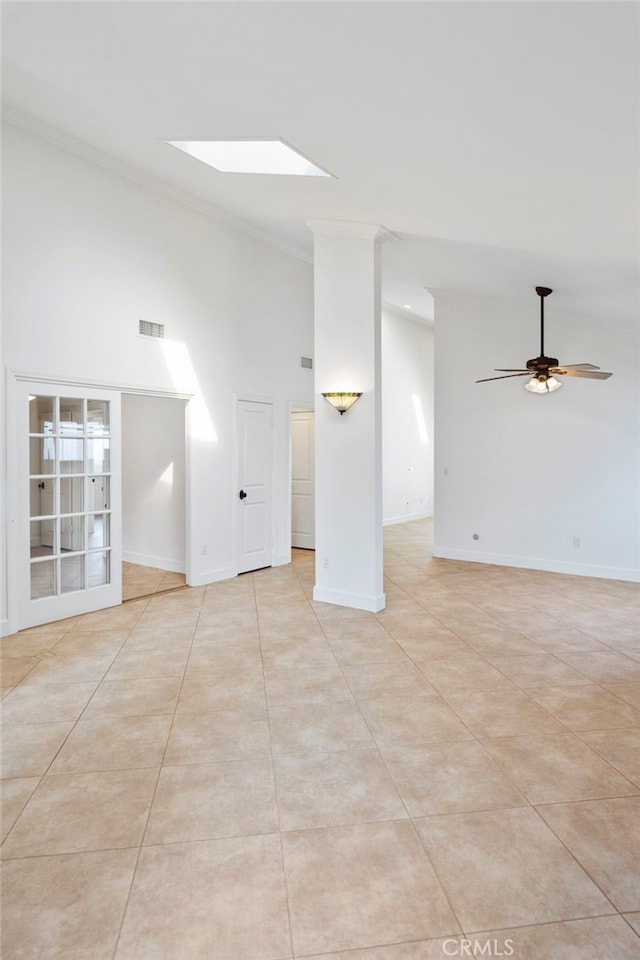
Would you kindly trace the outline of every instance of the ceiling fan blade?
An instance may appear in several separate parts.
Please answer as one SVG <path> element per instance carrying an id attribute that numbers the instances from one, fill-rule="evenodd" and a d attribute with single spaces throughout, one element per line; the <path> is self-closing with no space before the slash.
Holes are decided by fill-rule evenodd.
<path id="1" fill-rule="evenodd" d="M 559 367 L 549 368 L 553 371 L 560 369 L 569 369 L 592 370 L 600 370 L 600 367 L 594 365 L 589 363 L 582 363 L 578 364 L 566 364 Z"/>
<path id="2" fill-rule="evenodd" d="M 511 373 L 525 373 L 530 372 L 528 369 L 520 368 L 495 368 L 496 372 Z"/>
<path id="3" fill-rule="evenodd" d="M 578 377 L 594 379 L 607 379 L 613 374 L 610 372 L 606 372 L 598 370 L 569 369 L 564 367 L 555 368 L 551 371 L 554 376 L 561 376 Z"/>
<path id="4" fill-rule="evenodd" d="M 485 378 L 475 381 L 476 383 L 492 381 L 493 380 L 505 379 L 509 378 L 516 377 L 531 375 L 531 371 L 528 370 L 523 372 L 508 374 L 504 376 L 497 377 Z"/>

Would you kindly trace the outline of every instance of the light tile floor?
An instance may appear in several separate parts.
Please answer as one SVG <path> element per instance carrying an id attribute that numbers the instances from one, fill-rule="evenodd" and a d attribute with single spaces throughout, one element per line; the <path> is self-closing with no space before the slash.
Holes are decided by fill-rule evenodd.
<path id="1" fill-rule="evenodd" d="M 631 584 L 437 560 L 431 555 L 429 522 L 415 522 L 385 530 L 386 610 L 377 616 L 311 601 L 314 554 L 296 550 L 293 563 L 210 586 L 171 593 L 23 632 L 2 641 L 3 959 L 152 960 L 440 960 L 454 956 L 512 956 L 517 960 L 629 960 L 640 957 L 640 588 Z"/>
<path id="2" fill-rule="evenodd" d="M 186 575 L 142 565 L 125 562 L 122 565 L 122 588 L 124 601 L 168 591 L 184 586 L 186 582 Z"/>

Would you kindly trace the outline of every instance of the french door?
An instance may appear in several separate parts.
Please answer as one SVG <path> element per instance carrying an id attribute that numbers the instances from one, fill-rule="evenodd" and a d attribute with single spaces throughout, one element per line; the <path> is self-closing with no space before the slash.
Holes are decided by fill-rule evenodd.
<path id="1" fill-rule="evenodd" d="M 22 629 L 121 603 L 120 396 L 118 392 L 31 381 L 17 382 L 18 451 L 17 462 L 17 501 L 18 511 L 17 554 L 18 629 Z"/>

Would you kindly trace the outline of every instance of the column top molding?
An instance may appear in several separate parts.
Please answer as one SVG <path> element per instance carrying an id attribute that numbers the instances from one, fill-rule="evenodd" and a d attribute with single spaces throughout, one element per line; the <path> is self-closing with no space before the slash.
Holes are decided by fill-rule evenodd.
<path id="1" fill-rule="evenodd" d="M 314 234 L 338 236 L 360 239 L 387 241 L 398 237 L 382 225 L 323 219 L 310 218 L 306 220 L 306 224 Z"/>

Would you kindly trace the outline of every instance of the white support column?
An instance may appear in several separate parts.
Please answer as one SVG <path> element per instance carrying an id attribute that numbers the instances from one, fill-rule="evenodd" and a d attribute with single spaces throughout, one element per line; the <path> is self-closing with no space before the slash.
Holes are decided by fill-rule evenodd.
<path id="1" fill-rule="evenodd" d="M 315 343 L 314 354 L 316 405 L 316 579 L 313 599 L 374 612 L 384 608 L 383 563 L 381 420 L 381 335 L 380 242 L 387 233 L 381 226 L 317 220 L 307 221 L 314 234 L 314 255 Z M 362 397 L 342 416 L 321 396 L 322 392 L 362 392 Z"/>

